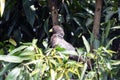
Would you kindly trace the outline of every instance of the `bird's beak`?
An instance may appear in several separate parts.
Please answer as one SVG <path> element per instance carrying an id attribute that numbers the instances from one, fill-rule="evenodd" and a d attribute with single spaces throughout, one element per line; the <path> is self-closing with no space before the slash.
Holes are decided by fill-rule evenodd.
<path id="1" fill-rule="evenodd" d="M 49 31 L 49 32 L 53 32 L 53 31 L 52 27 Z"/>

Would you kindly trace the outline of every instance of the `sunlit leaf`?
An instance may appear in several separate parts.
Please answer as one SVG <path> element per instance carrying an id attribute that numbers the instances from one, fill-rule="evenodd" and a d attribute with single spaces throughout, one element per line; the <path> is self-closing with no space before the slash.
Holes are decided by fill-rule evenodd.
<path id="1" fill-rule="evenodd" d="M 17 45 L 16 41 L 11 38 L 10 37 L 9 42 L 15 46 Z"/>
<path id="2" fill-rule="evenodd" d="M 57 73 L 57 80 L 61 80 L 64 75 L 64 73 L 63 75 L 64 71 L 60 71 L 62 72 Z"/>
<path id="3" fill-rule="evenodd" d="M 90 51 L 90 46 L 88 42 L 84 36 L 82 36 L 83 41 L 86 49 L 89 54 Z"/>
<path id="4" fill-rule="evenodd" d="M 85 66 L 83 65 L 85 64 L 78 62 L 75 63 L 76 66 L 81 68 Z"/>
<path id="5" fill-rule="evenodd" d="M 61 63 L 63 62 L 60 56 L 55 56 L 55 59 L 56 57 L 59 63 L 59 64 L 63 64 Z"/>
<path id="6" fill-rule="evenodd" d="M 45 72 L 49 66 L 45 64 L 43 64 L 41 74 L 44 75 L 45 73 Z"/>
<path id="7" fill-rule="evenodd" d="M 20 68 L 15 68 L 10 72 L 9 72 L 8 76 L 7 74 L 6 80 L 17 80 L 17 78 L 20 74 Z"/>
<path id="8" fill-rule="evenodd" d="M 83 68 L 82 71 L 81 77 L 80 80 L 84 80 L 83 79 L 85 75 L 85 73 L 87 69 L 87 63 L 85 63 Z"/>
<path id="9" fill-rule="evenodd" d="M 50 59 L 49 61 L 56 66 L 59 64 L 53 59 Z"/>
<path id="10" fill-rule="evenodd" d="M 40 72 L 40 69 L 36 69 L 33 71 L 32 72 L 30 75 L 32 76 Z"/>
<path id="11" fill-rule="evenodd" d="M 65 49 L 57 45 L 55 48 L 57 51 L 64 51 Z"/>
<path id="12" fill-rule="evenodd" d="M 109 70 L 113 70 L 112 69 L 110 62 L 107 62 L 106 65 Z"/>
<path id="13" fill-rule="evenodd" d="M 68 69 L 68 71 L 74 74 L 77 74 L 74 70 L 70 69 Z"/>
<path id="14" fill-rule="evenodd" d="M 94 71 L 90 71 L 87 75 L 87 77 L 86 75 L 87 80 L 92 80 L 90 79 L 94 80 L 95 75 L 96 77 L 96 72 Z"/>
<path id="15" fill-rule="evenodd" d="M 21 52 L 19 56 L 30 56 L 35 55 L 35 52 L 33 51 L 24 51 L 22 52 Z"/>
<path id="16" fill-rule="evenodd" d="M 114 66 L 120 65 L 120 60 L 112 60 L 111 62 L 113 63 L 110 65 L 116 65 Z"/>
<path id="17" fill-rule="evenodd" d="M 2 61 L 14 63 L 20 63 L 24 60 L 28 60 L 30 58 L 21 58 L 16 56 L 4 55 L 0 55 L 0 61 Z"/>
<path id="18" fill-rule="evenodd" d="M 106 48 L 109 48 L 113 41 L 114 40 L 118 38 L 119 37 L 115 37 L 113 38 L 107 43 Z"/>
<path id="19" fill-rule="evenodd" d="M 67 80 L 70 80 L 70 76 L 68 75 L 68 71 L 66 71 L 65 74 Z"/>
<path id="20" fill-rule="evenodd" d="M 115 26 L 110 29 L 117 30 L 115 29 L 120 29 L 120 26 Z"/>
<path id="21" fill-rule="evenodd" d="M 5 0 L 0 0 L 0 15 L 2 16 L 4 11 L 5 5 Z"/>
<path id="22" fill-rule="evenodd" d="M 21 46 L 17 48 L 10 52 L 9 55 L 13 55 L 15 53 L 24 49 L 28 47 L 29 46 Z"/>
<path id="23" fill-rule="evenodd" d="M 107 50 L 106 48 L 102 47 L 103 50 L 111 56 L 112 56 L 112 53 L 116 53 L 115 52 L 111 50 Z"/>
<path id="24" fill-rule="evenodd" d="M 35 46 L 36 45 L 38 40 L 37 39 L 33 39 L 32 41 L 32 45 Z"/>
<path id="25" fill-rule="evenodd" d="M 96 56 L 94 55 L 96 54 L 90 53 L 86 55 L 88 56 L 87 57 L 94 59 L 95 59 Z"/>
<path id="26" fill-rule="evenodd" d="M 45 48 L 47 49 L 48 45 L 47 41 L 45 39 L 42 43 Z"/>
<path id="27" fill-rule="evenodd" d="M 57 72 L 56 72 L 52 69 L 50 70 L 51 76 L 51 80 L 56 80 L 56 78 Z"/>

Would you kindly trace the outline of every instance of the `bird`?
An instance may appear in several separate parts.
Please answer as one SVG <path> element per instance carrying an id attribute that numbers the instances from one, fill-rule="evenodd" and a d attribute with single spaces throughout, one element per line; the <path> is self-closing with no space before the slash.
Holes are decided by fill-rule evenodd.
<path id="1" fill-rule="evenodd" d="M 55 48 L 57 45 L 61 47 L 62 48 L 63 48 L 69 52 L 70 54 L 69 55 L 69 59 L 72 60 L 80 62 L 80 61 L 84 62 L 84 60 L 83 56 L 78 55 L 78 53 L 75 47 L 64 39 L 65 34 L 63 28 L 62 27 L 58 25 L 54 25 L 51 30 L 52 30 L 53 33 L 51 37 L 50 41 L 52 48 Z M 88 68 L 92 69 L 91 65 L 91 61 L 89 59 L 87 62 L 88 66 Z"/>
<path id="2" fill-rule="evenodd" d="M 78 61 L 79 59 L 79 57 L 74 46 L 65 40 L 64 37 L 65 34 L 63 28 L 62 27 L 58 25 L 54 25 L 52 28 L 52 30 L 51 30 L 53 33 L 51 37 L 50 41 L 52 48 L 55 48 L 56 46 L 60 46 L 60 47 L 65 49 L 66 52 L 64 53 L 68 52 L 66 53 L 69 54 L 69 59 L 72 60 Z"/>
<path id="3" fill-rule="evenodd" d="M 75 51 L 75 48 L 69 43 L 64 39 L 64 35 L 65 35 L 64 31 L 62 27 L 58 25 L 56 25 L 52 27 L 53 34 L 52 34 L 50 42 L 52 47 L 53 47 L 53 48 L 57 46 L 57 45 L 65 49 L 66 50 L 71 50 Z"/>

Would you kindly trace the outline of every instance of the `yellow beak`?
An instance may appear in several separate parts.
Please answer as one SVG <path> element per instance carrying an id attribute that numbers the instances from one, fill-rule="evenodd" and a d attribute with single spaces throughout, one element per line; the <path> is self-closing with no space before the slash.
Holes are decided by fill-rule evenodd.
<path id="1" fill-rule="evenodd" d="M 49 32 L 53 32 L 53 31 L 52 27 L 49 31 Z"/>

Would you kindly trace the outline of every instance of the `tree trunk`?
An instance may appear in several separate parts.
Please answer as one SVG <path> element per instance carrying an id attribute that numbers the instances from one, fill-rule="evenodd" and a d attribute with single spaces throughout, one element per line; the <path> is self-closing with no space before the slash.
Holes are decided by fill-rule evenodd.
<path id="1" fill-rule="evenodd" d="M 58 0 L 48 0 L 49 8 L 51 12 L 52 18 L 52 23 L 53 27 L 54 25 L 58 25 L 59 24 L 58 20 L 58 16 L 57 3 Z"/>
<path id="2" fill-rule="evenodd" d="M 94 42 L 96 38 L 98 41 L 99 35 L 99 30 L 100 26 L 101 12 L 103 0 L 96 0 L 96 2 L 95 6 L 96 4 L 95 8 L 95 12 L 94 19 L 93 28 L 92 32 L 94 36 L 94 39 L 91 45 L 91 51 L 94 51 L 92 50 L 96 48 L 100 46 L 96 46 L 95 47 Z M 99 44 L 99 43 L 98 42 L 98 44 Z"/>
<path id="3" fill-rule="evenodd" d="M 103 0 L 96 0 L 95 13 L 94 20 L 93 29 L 93 33 L 94 37 L 98 39 L 99 34 L 100 22 L 101 16 L 101 12 Z"/>

